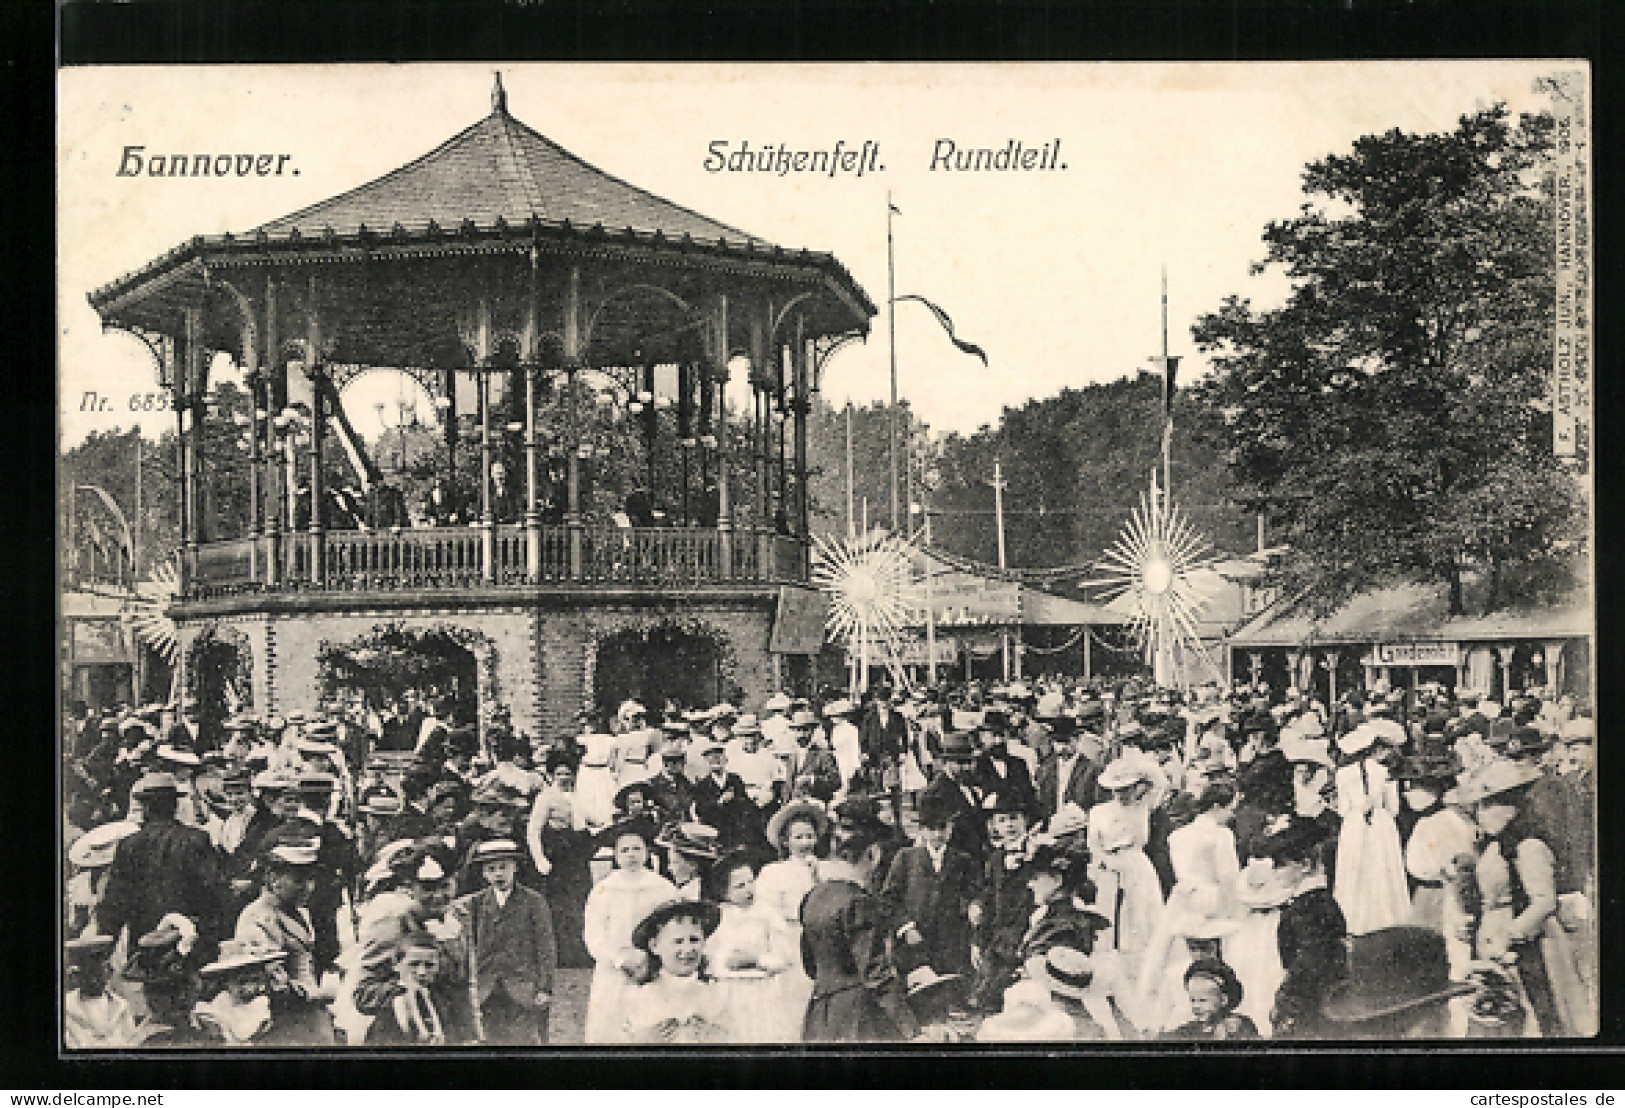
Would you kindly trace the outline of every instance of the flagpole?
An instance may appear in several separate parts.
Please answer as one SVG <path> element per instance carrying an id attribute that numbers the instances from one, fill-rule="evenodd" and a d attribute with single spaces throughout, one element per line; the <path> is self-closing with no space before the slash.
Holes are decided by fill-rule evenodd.
<path id="1" fill-rule="evenodd" d="M 854 491 L 852 403 L 848 400 L 845 413 L 846 449 L 846 509 L 847 535 L 849 540 L 855 539 L 855 530 Z"/>
<path id="2" fill-rule="evenodd" d="M 898 385 L 895 332 L 895 273 L 892 217 L 896 210 L 891 201 L 891 194 L 888 189 L 887 196 L 888 294 L 888 312 L 890 379 L 889 449 L 891 528 L 897 534 L 899 523 L 899 492 L 897 446 L 897 425 Z"/>
<path id="3" fill-rule="evenodd" d="M 1165 497 L 1171 496 L 1171 392 L 1169 384 L 1168 299 L 1167 266 L 1163 264 L 1161 275 L 1162 371 L 1162 401 L 1164 424 L 1162 431 L 1163 492 Z"/>

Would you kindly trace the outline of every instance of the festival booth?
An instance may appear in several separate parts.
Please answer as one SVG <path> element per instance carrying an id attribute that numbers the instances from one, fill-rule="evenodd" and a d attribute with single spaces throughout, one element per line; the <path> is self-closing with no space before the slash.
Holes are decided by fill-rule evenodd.
<path id="1" fill-rule="evenodd" d="M 104 324 L 145 341 L 177 414 L 182 525 L 180 582 L 172 609 L 186 688 L 196 690 L 201 643 L 226 664 L 245 711 L 280 714 L 377 696 L 388 658 L 439 658 L 428 677 L 485 723 L 500 702 L 520 731 L 575 730 L 577 712 L 635 697 L 709 703 L 740 690 L 807 684 L 819 636 L 775 626 L 782 612 L 818 608 L 808 592 L 807 412 L 824 366 L 839 348 L 865 337 L 876 307 L 833 255 L 781 248 L 646 192 L 586 164 L 512 116 L 498 77 L 489 115 L 415 161 L 337 196 L 240 234 L 197 236 L 89 295 Z M 416 519 L 388 477 L 361 455 L 342 394 L 359 375 L 384 369 L 408 375 L 432 397 L 445 435 L 440 513 Z M 205 423 L 222 418 L 212 401 L 211 368 L 222 353 L 237 365 L 254 406 L 246 427 L 253 513 L 243 530 L 229 531 L 205 493 L 219 477 L 206 454 Z M 747 375 L 750 401 L 736 411 L 723 401 L 730 375 Z"/>
<path id="2" fill-rule="evenodd" d="M 1594 622 L 1589 590 L 1580 590 L 1555 603 L 1518 605 L 1480 615 L 1451 615 L 1445 585 L 1406 584 L 1363 593 L 1325 617 L 1317 619 L 1300 603 L 1284 602 L 1265 611 L 1230 638 L 1230 669 L 1235 680 L 1263 680 L 1276 689 L 1292 685 L 1313 690 L 1328 702 L 1347 689 L 1402 689 L 1433 681 L 1453 689 L 1469 689 L 1501 699 L 1526 689 L 1543 687 L 1588 700 L 1592 698 Z"/>

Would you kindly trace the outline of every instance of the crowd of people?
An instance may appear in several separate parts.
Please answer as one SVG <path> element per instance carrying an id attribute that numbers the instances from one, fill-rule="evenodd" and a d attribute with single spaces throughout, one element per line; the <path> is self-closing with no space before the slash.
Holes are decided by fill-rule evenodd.
<path id="1" fill-rule="evenodd" d="M 705 707 L 627 702 L 573 736 L 531 740 L 495 718 L 479 729 L 453 723 L 450 700 L 427 699 L 393 752 L 351 714 L 232 719 L 204 728 L 193 700 L 73 720 L 66 735 L 65 1040 L 69 1049 L 276 1045 L 538 1045 L 565 1040 L 552 1016 L 561 972 L 591 970 L 582 1039 L 591 1044 L 1303 1039 L 1587 1036 L 1597 1032 L 1594 721 L 1584 705 L 1535 689 L 1498 701 L 1437 686 L 1347 694 L 1330 706 L 1294 689 L 1212 685 L 1181 693 L 1141 683 L 1045 679 L 986 687 L 977 684 Z"/>

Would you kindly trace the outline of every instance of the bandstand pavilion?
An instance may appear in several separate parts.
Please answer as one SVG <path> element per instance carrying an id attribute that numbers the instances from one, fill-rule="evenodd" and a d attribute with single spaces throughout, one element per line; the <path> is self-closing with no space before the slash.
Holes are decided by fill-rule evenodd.
<path id="1" fill-rule="evenodd" d="M 680 661 L 691 701 L 807 686 L 821 633 L 817 594 L 808 588 L 807 413 L 824 364 L 838 348 L 866 336 L 875 305 L 832 255 L 780 248 L 639 189 L 585 163 L 512 117 L 498 76 L 489 115 L 422 157 L 376 180 L 245 233 L 195 237 L 89 295 L 105 327 L 129 331 L 148 343 L 178 415 L 183 545 L 175 619 L 188 686 L 197 690 L 197 659 L 225 655 L 242 709 L 265 715 L 317 708 L 324 693 L 323 659 L 348 643 L 361 651 L 384 635 L 434 635 L 467 651 L 482 721 L 499 702 L 529 734 L 570 728 L 583 707 L 675 691 L 640 685 L 641 661 Z M 441 410 L 449 477 L 466 487 L 466 523 L 410 526 L 400 517 L 339 524 L 327 508 L 335 482 L 332 442 L 346 384 L 381 367 L 411 375 Z M 211 416 L 211 367 L 222 352 L 235 362 L 254 404 L 249 436 L 252 519 L 235 528 L 212 512 L 204 429 Z M 635 459 L 615 472 L 647 474 L 646 487 L 609 487 L 609 457 L 629 450 Z M 729 375 L 748 375 L 750 406 L 723 403 Z M 511 499 L 493 484 L 493 461 L 505 457 L 514 476 Z"/>

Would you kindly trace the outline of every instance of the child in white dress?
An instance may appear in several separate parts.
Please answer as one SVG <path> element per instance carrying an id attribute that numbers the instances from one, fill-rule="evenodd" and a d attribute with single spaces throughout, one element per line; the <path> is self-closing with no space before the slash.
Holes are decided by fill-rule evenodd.
<path id="1" fill-rule="evenodd" d="M 720 904 L 720 924 L 707 943 L 707 963 L 725 999 L 730 1021 L 750 1042 L 788 1042 L 798 1040 L 804 1010 L 786 1010 L 778 978 L 799 956 L 799 949 L 783 947 L 782 931 L 768 908 L 756 899 L 756 874 L 747 854 L 737 850 L 721 858 L 706 876 L 706 899 Z"/>
<path id="2" fill-rule="evenodd" d="M 633 929 L 632 944 L 644 957 L 644 983 L 625 995 L 619 1041 L 630 1044 L 713 1044 L 734 1041 L 726 993 L 706 972 L 705 945 L 719 925 L 719 907 L 711 902 L 676 899 L 656 907 Z"/>
<path id="3" fill-rule="evenodd" d="M 676 889 L 663 877 L 648 867 L 650 843 L 654 833 L 652 824 L 641 820 L 627 820 L 610 827 L 601 838 L 613 851 L 613 870 L 589 892 L 584 911 L 584 942 L 595 964 L 589 996 L 584 1039 L 588 1044 L 619 1042 L 629 996 L 637 987 L 634 979 L 646 969 L 647 955 L 632 944 L 633 930 L 655 907 L 676 896 Z"/>

